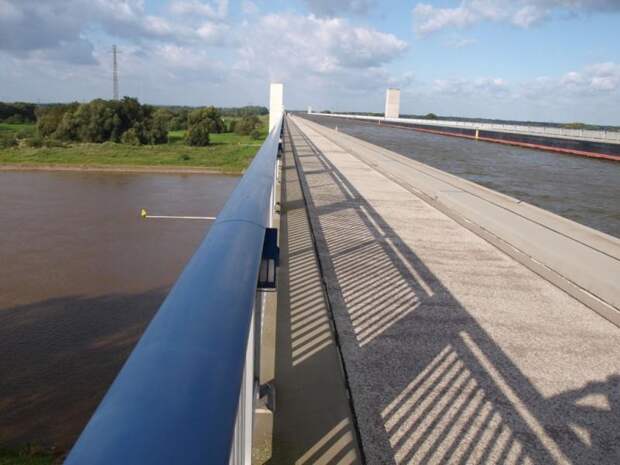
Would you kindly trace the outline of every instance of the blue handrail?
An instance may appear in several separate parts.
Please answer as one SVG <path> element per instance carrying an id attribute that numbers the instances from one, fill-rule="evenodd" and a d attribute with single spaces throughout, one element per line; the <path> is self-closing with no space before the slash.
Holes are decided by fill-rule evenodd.
<path id="1" fill-rule="evenodd" d="M 234 429 L 263 243 L 271 209 L 270 201 L 282 124 L 281 118 L 259 150 L 255 158 L 201 244 L 141 338 L 66 459 L 65 465 L 159 465 L 228 464 Z"/>

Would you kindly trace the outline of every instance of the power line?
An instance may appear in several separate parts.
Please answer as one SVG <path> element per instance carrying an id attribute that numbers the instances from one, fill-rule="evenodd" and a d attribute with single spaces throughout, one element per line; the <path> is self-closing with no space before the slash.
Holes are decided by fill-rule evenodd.
<path id="1" fill-rule="evenodd" d="M 117 46 L 113 44 L 113 100 L 119 100 L 119 83 L 118 75 L 117 52 Z"/>

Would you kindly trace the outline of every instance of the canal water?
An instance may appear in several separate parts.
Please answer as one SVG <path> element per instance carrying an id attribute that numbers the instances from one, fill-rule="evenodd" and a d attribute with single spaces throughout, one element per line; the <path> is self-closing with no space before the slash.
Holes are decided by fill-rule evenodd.
<path id="1" fill-rule="evenodd" d="M 527 202 L 613 236 L 620 238 L 620 163 L 566 155 L 427 133 L 408 129 L 380 126 L 375 123 L 355 121 L 332 117 L 300 115 L 326 126 L 338 129 L 343 132 L 383 147 L 434 167 Z"/>
<path id="2" fill-rule="evenodd" d="M 216 216 L 239 180 L 235 177 L 195 174 L 140 174 L 20 171 L 0 173 L 0 448 L 29 443 L 67 447 L 73 443 L 146 326 L 209 228 L 209 222 L 185 220 L 142 220 L 138 213 L 145 207 L 153 214 L 203 216 Z"/>

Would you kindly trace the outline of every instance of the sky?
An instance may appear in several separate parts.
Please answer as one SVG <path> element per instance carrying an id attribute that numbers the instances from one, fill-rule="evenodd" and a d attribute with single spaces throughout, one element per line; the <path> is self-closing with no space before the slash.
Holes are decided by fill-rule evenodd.
<path id="1" fill-rule="evenodd" d="M 285 108 L 306 109 L 341 111 L 383 111 L 386 87 L 401 88 L 401 113 L 512 119 L 620 125 L 620 0 L 425 0 L 421 1 L 339 0 L 0 0 L 0 100 L 44 102 L 82 101 L 112 97 L 112 44 L 119 45 L 120 93 L 153 104 L 236 106 L 267 103 L 269 82 L 284 82 Z"/>

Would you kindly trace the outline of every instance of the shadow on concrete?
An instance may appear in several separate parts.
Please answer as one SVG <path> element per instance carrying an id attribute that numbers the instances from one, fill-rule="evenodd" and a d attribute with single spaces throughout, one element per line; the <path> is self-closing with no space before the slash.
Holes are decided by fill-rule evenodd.
<path id="1" fill-rule="evenodd" d="M 616 376 L 586 384 L 582 388 L 545 398 L 427 266 L 398 236 L 356 189 L 300 131 L 293 129 L 293 141 L 298 162 L 305 173 L 302 179 L 340 340 L 367 464 L 433 463 L 516 464 L 539 463 L 620 464 L 620 377 Z"/>
<path id="2" fill-rule="evenodd" d="M 272 458 L 267 462 L 271 465 L 349 464 L 360 463 L 356 436 L 339 357 L 336 347 L 329 310 L 318 265 L 314 243 L 292 153 L 286 149 L 283 161 L 283 213 L 281 217 L 281 265 L 279 271 L 275 381 L 277 401 L 275 413 Z M 285 148 L 289 140 L 285 134 Z"/>
<path id="3" fill-rule="evenodd" d="M 142 294 L 108 295 L 96 297 L 68 296 L 0 310 L 0 447 L 20 447 L 28 443 L 57 448 L 64 450 L 70 448 L 92 414 L 147 325 L 167 294 L 167 289 L 156 289 Z"/>

